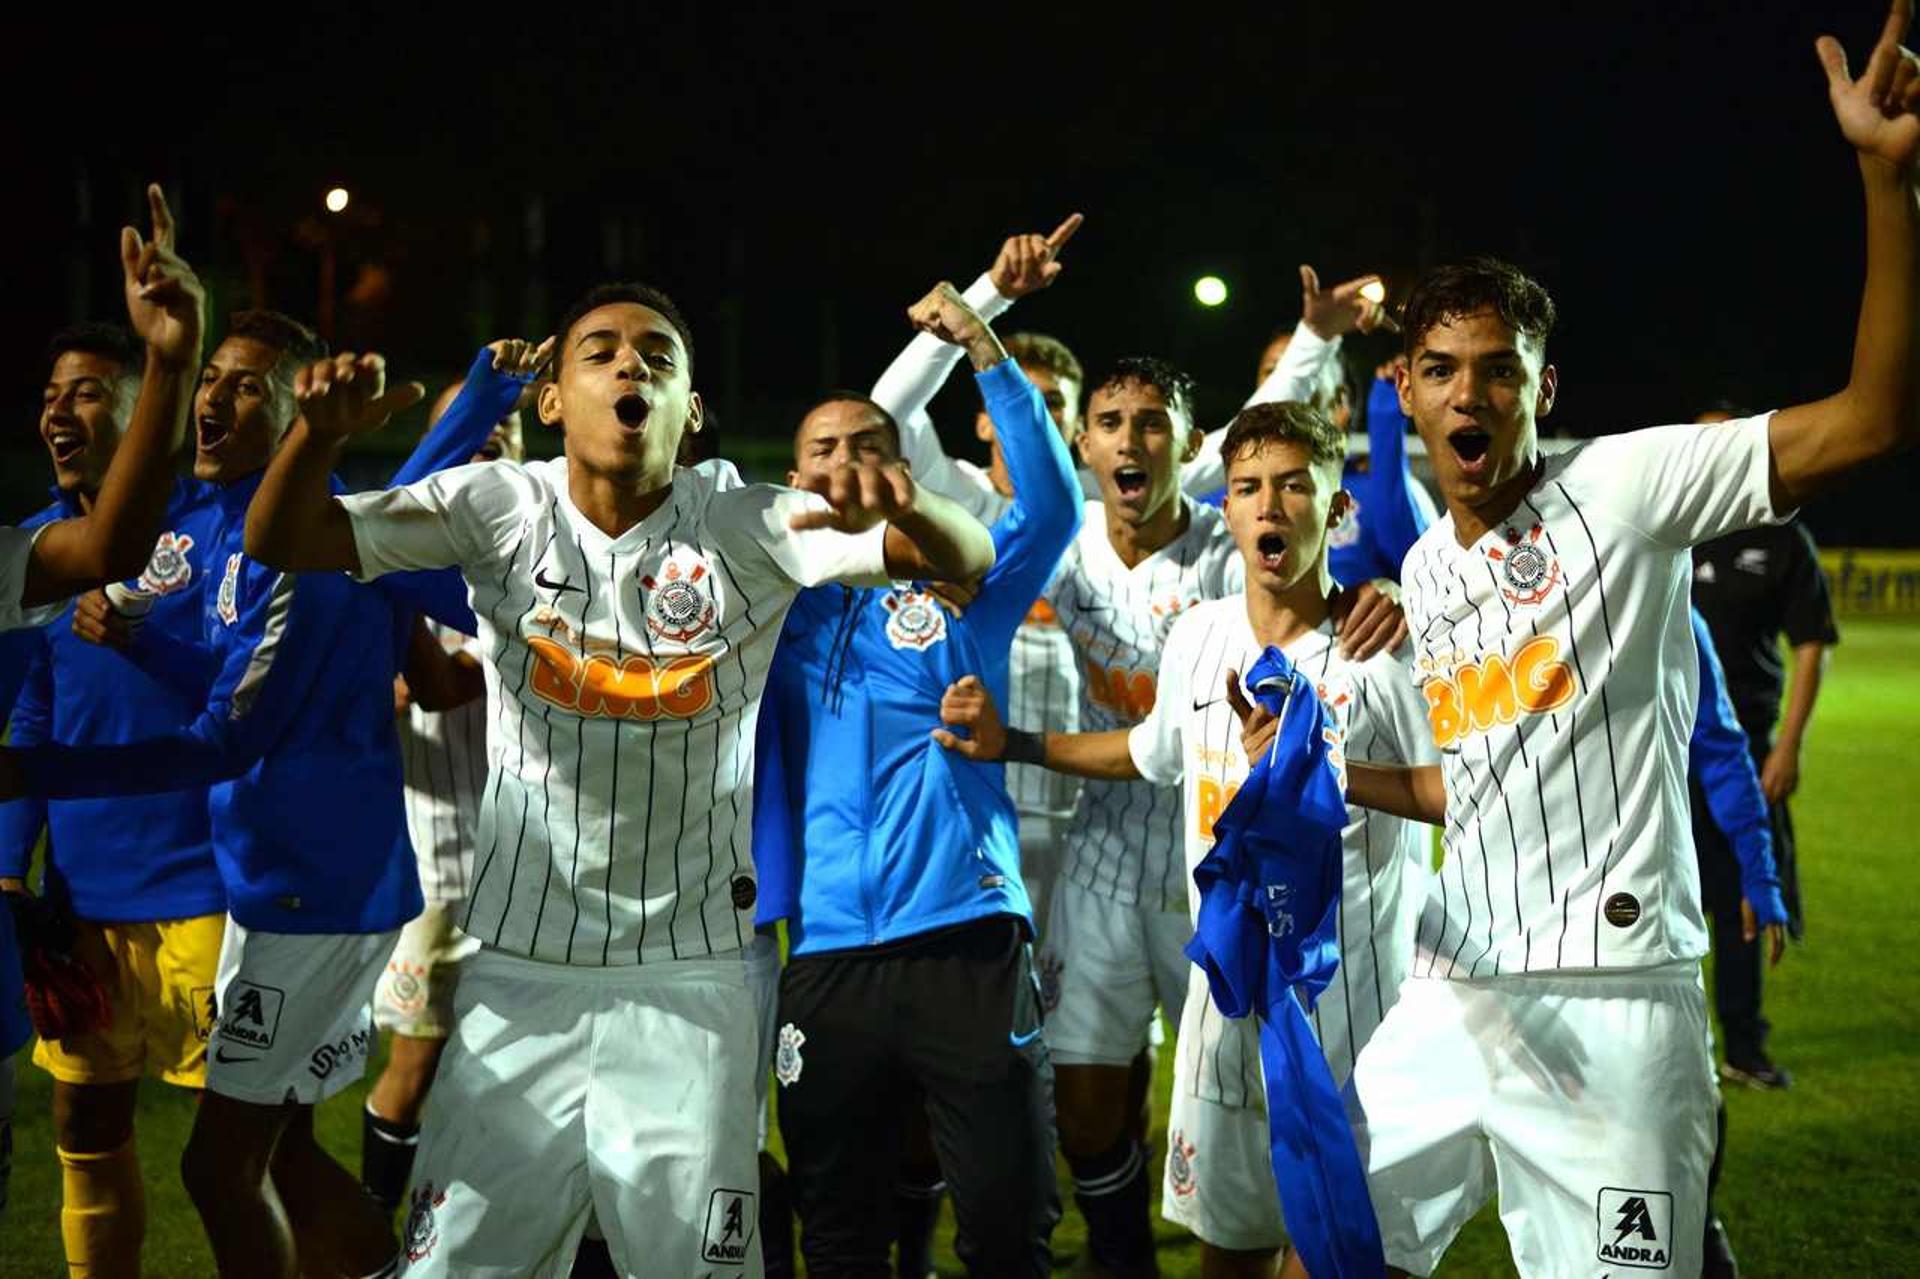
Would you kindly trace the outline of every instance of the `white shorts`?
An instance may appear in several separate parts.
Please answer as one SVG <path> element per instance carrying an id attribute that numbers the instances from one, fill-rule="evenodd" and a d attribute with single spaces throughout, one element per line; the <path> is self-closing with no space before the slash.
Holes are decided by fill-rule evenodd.
<path id="1" fill-rule="evenodd" d="M 1051 901 L 1064 858 L 1064 844 L 1068 821 L 1066 817 L 1020 812 L 1017 817 L 1021 875 L 1032 908 L 1036 948 L 1044 946 Z"/>
<path id="2" fill-rule="evenodd" d="M 1056 1065 L 1127 1065 L 1149 1044 L 1156 1002 L 1177 1025 L 1187 992 L 1190 963 L 1183 951 L 1193 932 L 1187 912 L 1116 903 L 1066 878 L 1056 884 L 1047 930 L 1047 940 L 1038 960 L 1048 1047 Z"/>
<path id="3" fill-rule="evenodd" d="M 1715 1084 L 1707 1045 L 1705 999 L 1696 962 L 1634 972 L 1515 976 L 1476 981 L 1410 978 L 1358 1060 L 1349 1100 L 1389 1263 L 1417 1275 L 1430 1274 L 1458 1231 L 1497 1191 L 1515 1265 L 1522 1275 L 1700 1273 L 1707 1175 L 1715 1139 Z"/>
<path id="4" fill-rule="evenodd" d="M 1287 1240 L 1272 1164 L 1257 1020 L 1224 1018 L 1212 1004 L 1205 974 L 1195 967 L 1177 1039 L 1161 1215 L 1215 1247 L 1236 1251 L 1281 1248 Z"/>
<path id="5" fill-rule="evenodd" d="M 756 932 L 744 952 L 747 983 L 753 999 L 756 1021 L 756 1064 L 755 1087 L 758 1106 L 758 1149 L 765 1151 L 770 1130 L 768 1098 L 777 1031 L 778 995 L 781 961 L 778 937 L 771 933 Z"/>
<path id="6" fill-rule="evenodd" d="M 547 964 L 483 949 L 468 961 L 456 997 L 456 1022 L 429 1098 L 402 1242 L 409 1276 L 566 1277 L 590 1216 L 597 1222 L 621 1274 L 761 1276 L 753 1077 L 760 1065 L 746 966 L 740 955 L 608 969 Z"/>
<path id="7" fill-rule="evenodd" d="M 208 1046 L 206 1088 L 220 1095 L 260 1105 L 318 1104 L 361 1078 L 375 1037 L 369 1000 L 399 931 L 365 934 L 287 934 L 251 930 L 227 918 L 215 983 L 217 1018 Z"/>
<path id="8" fill-rule="evenodd" d="M 372 998 L 376 1027 L 413 1038 L 445 1040 L 451 1032 L 453 1003 L 462 961 L 479 949 L 478 941 L 461 931 L 453 922 L 448 906 L 432 902 L 402 929 Z"/>

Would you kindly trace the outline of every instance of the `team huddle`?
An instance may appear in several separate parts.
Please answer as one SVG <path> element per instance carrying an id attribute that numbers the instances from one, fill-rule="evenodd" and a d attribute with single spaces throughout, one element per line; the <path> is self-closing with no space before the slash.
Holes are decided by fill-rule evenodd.
<path id="1" fill-rule="evenodd" d="M 916 334 L 868 393 L 829 393 L 800 419 L 786 484 L 748 484 L 712 443 L 690 327 L 670 297 L 644 284 L 602 284 L 569 308 L 547 342 L 495 341 L 433 405 L 427 432 L 385 488 L 348 494 L 333 475 L 341 447 L 423 398 L 376 354 L 330 354 L 305 324 L 268 310 L 236 313 L 208 354 L 204 298 L 154 187 L 151 238 L 122 233 L 129 327 L 90 324 L 55 337 L 41 425 L 57 484 L 53 505 L 0 539 L 0 690 L 12 716 L 0 793 L 0 1111 L 11 1112 L 11 1053 L 39 1029 L 33 1061 L 53 1077 L 64 1242 L 73 1275 L 137 1275 L 146 1211 L 132 1128 L 142 1074 L 202 1093 L 180 1170 L 222 1275 L 784 1275 L 832 1275 L 928 1274 L 933 1212 L 950 1196 L 959 1258 L 978 1276 L 1051 1274 L 1061 1154 L 1088 1237 L 1078 1274 L 1155 1275 L 1150 1202 L 1200 1240 L 1206 1275 L 1308 1274 L 1294 1238 L 1313 1228 L 1276 1174 L 1280 1107 L 1256 1018 L 1226 1017 L 1190 951 L 1216 825 L 1290 739 L 1249 673 L 1278 662 L 1325 717 L 1316 747 L 1347 802 L 1334 871 L 1337 969 L 1306 1015 L 1336 1089 L 1388 1270 L 1424 1276 L 1494 1193 L 1522 1274 L 1699 1273 L 1719 1105 L 1699 965 L 1707 947 L 1687 788 L 1703 661 L 1688 608 L 1694 544 L 1769 522 L 1918 436 L 1920 60 L 1900 46 L 1911 8 L 1900 0 L 1859 78 L 1830 38 L 1819 46 L 1840 131 L 1858 152 L 1867 212 L 1866 279 L 1849 383 L 1826 400 L 1732 421 L 1625 432 L 1544 456 L 1537 425 L 1555 407 L 1554 304 L 1539 282 L 1491 257 L 1429 270 L 1392 310 L 1376 275 L 1327 287 L 1302 267 L 1302 320 L 1271 344 L 1245 406 L 1211 432 L 1195 420 L 1193 381 L 1161 358 L 1129 357 L 1090 377 L 1058 338 L 996 331 L 1018 299 L 1056 284 L 1079 214 L 1048 235 L 1014 235 L 972 287 L 936 286 L 907 312 Z M 368 1100 L 359 1177 L 315 1141 L 312 1108 L 361 1079 L 383 1029 L 393 1043 Z M 973 371 L 988 467 L 946 456 L 927 408 L 963 357 Z M 1165 1021 L 1177 1028 L 1165 1163 L 1150 1168 L 1143 1108 Z M 1397 329 L 1403 350 L 1355 394 L 1340 370 L 1347 335 Z M 1786 913 L 1765 854 L 1741 863 L 1752 926 L 1777 938 Z M 1411 478 L 1408 428 L 1425 444 L 1444 510 Z M 527 416 L 564 440 L 554 460 L 523 460 Z M 25 882 L 42 830 L 49 850 L 38 895 Z M 190 422 L 192 479 L 172 464 Z M 1362 402 L 1368 452 L 1347 456 Z M 767 1153 L 775 1108 L 788 1166 Z"/>

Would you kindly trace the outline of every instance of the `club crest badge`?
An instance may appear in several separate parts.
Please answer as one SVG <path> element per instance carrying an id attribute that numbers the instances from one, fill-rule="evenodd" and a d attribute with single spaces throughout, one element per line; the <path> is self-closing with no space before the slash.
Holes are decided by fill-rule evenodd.
<path id="1" fill-rule="evenodd" d="M 159 536 L 147 566 L 136 582 L 140 590 L 155 595 L 166 595 L 184 589 L 192 580 L 192 567 L 186 553 L 196 544 L 190 535 L 166 531 Z"/>
<path id="2" fill-rule="evenodd" d="M 1560 580 L 1559 560 L 1539 544 L 1545 530 L 1537 523 L 1524 535 L 1512 527 L 1504 529 L 1505 547 L 1489 547 L 1486 553 L 1488 559 L 1500 568 L 1501 592 L 1509 602 L 1518 605 L 1537 605 L 1545 601 Z"/>
<path id="3" fill-rule="evenodd" d="M 415 1188 L 411 1195 L 409 1212 L 404 1227 L 403 1247 L 410 1262 L 418 1262 L 428 1258 L 439 1241 L 436 1217 L 436 1210 L 446 1202 L 446 1191 L 435 1187 L 429 1180 Z"/>
<path id="4" fill-rule="evenodd" d="M 658 639 L 673 643 L 686 643 L 713 626 L 716 613 L 714 601 L 705 583 L 709 576 L 708 566 L 697 558 L 688 568 L 670 559 L 657 578 L 651 575 L 641 577 L 641 585 L 649 594 L 646 606 L 647 626 Z"/>
<path id="5" fill-rule="evenodd" d="M 885 627 L 887 638 L 895 649 L 923 651 L 945 638 L 947 633 L 946 615 L 937 600 L 931 593 L 910 588 L 897 588 L 884 599 L 883 603 L 890 616 Z"/>
<path id="6" fill-rule="evenodd" d="M 782 1087 L 790 1087 L 799 1079 L 804 1065 L 800 1051 L 806 1040 L 806 1035 L 790 1022 L 779 1028 L 774 1065 L 775 1077 Z"/>
<path id="7" fill-rule="evenodd" d="M 216 603 L 217 614 L 222 622 L 228 625 L 236 624 L 238 616 L 237 599 L 238 584 L 243 558 L 243 554 L 235 553 L 228 557 L 223 578 L 217 592 Z"/>
<path id="8" fill-rule="evenodd" d="M 1061 998 L 1064 963 L 1057 953 L 1049 949 L 1041 952 L 1038 959 L 1038 982 L 1042 1010 L 1049 1015 L 1057 1011 Z"/>
<path id="9" fill-rule="evenodd" d="M 1168 1182 L 1175 1195 L 1182 1198 L 1191 1197 L 1197 1188 L 1193 1159 L 1195 1148 L 1180 1129 L 1169 1134 L 1168 1149 Z"/>

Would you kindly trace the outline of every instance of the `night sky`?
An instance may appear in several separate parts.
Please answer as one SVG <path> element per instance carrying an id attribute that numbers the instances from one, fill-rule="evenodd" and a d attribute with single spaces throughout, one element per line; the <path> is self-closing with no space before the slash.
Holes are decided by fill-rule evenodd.
<path id="1" fill-rule="evenodd" d="M 1831 30 L 1860 64 L 1884 15 L 1878 3 L 1773 3 L 1551 6 L 1518 18 L 1478 5 L 1308 5 L 1042 8 L 550 6 L 515 26 L 451 9 L 440 23 L 310 10 L 303 31 L 249 17 L 178 18 L 159 34 L 136 25 L 14 31 L 5 90 L 17 157 L 0 386 L 12 413 L 5 493 L 29 503 L 45 469 L 32 439 L 46 335 L 73 318 L 122 316 L 113 235 L 151 176 L 178 197 L 183 251 L 215 288 L 222 309 L 260 300 L 310 320 L 317 313 L 321 231 L 337 245 L 337 345 L 384 350 L 398 375 L 446 379 L 486 337 L 540 332 L 582 287 L 604 278 L 643 278 L 672 292 L 696 328 L 696 382 L 717 412 L 727 452 L 786 435 L 815 391 L 870 383 L 908 334 L 903 309 L 940 276 L 967 284 L 1011 231 L 1047 231 L 1073 209 L 1088 215 L 1057 287 L 1021 304 L 1003 325 L 1060 335 L 1093 371 L 1122 354 L 1163 354 L 1199 377 L 1203 424 L 1219 425 L 1250 389 L 1259 346 L 1298 315 L 1297 262 L 1313 261 L 1327 280 L 1379 269 L 1401 296 L 1421 266 L 1483 249 L 1511 257 L 1547 283 L 1563 314 L 1549 351 L 1562 372 L 1556 430 L 1581 436 L 1683 418 L 1720 396 L 1763 407 L 1818 397 L 1844 384 L 1863 266 L 1860 190 L 1851 152 L 1833 124 L 1811 42 Z M 1907 518 L 1920 467 L 1911 454 L 1808 513 L 1825 542 L 1920 544 Z M 935 409 L 957 444 L 970 416 L 963 380 Z M 1229 304 L 1204 312 L 1190 286 L 1204 272 L 1229 282 Z M 328 220 L 320 200 L 336 184 L 354 194 L 346 215 Z"/>

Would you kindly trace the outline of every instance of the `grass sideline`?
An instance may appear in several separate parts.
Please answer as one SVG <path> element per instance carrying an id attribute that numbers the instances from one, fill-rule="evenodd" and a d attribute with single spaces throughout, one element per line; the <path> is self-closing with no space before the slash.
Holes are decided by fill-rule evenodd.
<path id="1" fill-rule="evenodd" d="M 1920 717 L 1920 623 L 1853 620 L 1837 648 L 1804 760 L 1805 785 L 1794 804 L 1810 918 L 1808 936 L 1771 980 L 1768 1002 L 1778 1059 L 1794 1071 L 1799 1085 L 1784 1096 L 1729 1090 L 1730 1139 L 1720 1207 L 1746 1276 L 1895 1274 L 1910 1269 L 1920 1238 L 1912 1208 L 1915 1140 L 1920 1137 L 1920 985 L 1909 952 L 1913 888 L 1920 875 L 1920 805 L 1908 787 Z M 50 1279 L 64 1274 L 58 1228 L 59 1173 L 51 1151 L 47 1080 L 21 1056 L 12 1204 L 0 1227 L 0 1276 Z M 177 1181 L 177 1158 L 193 1113 L 186 1097 L 150 1081 L 143 1090 L 139 1144 L 150 1193 L 145 1273 L 158 1279 L 193 1279 L 213 1273 L 196 1218 Z M 1468 1226 L 1438 1273 L 1446 1279 L 1514 1274 L 1492 1209 Z M 322 1139 L 351 1168 L 358 1168 L 358 1113 L 364 1090 L 358 1087 L 319 1110 Z M 1189 1236 L 1156 1220 L 1162 1273 L 1170 1279 L 1198 1274 L 1198 1249 Z M 1083 1236 L 1071 1206 L 1054 1240 L 1058 1272 L 1067 1270 Z M 1156 1080 L 1156 1157 L 1162 1153 L 1169 1080 L 1163 1069 Z M 962 1274 L 950 1253 L 951 1213 L 941 1227 L 941 1274 Z"/>

